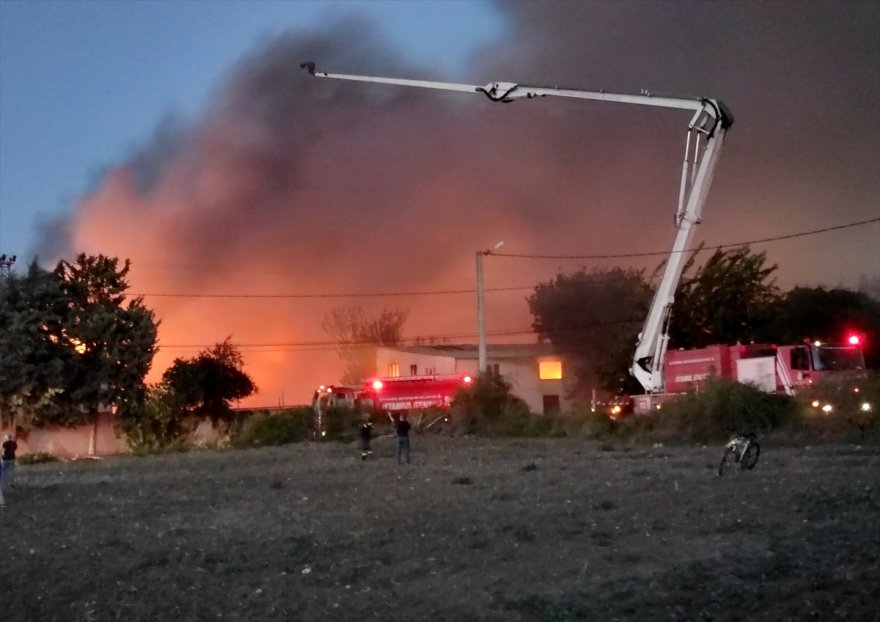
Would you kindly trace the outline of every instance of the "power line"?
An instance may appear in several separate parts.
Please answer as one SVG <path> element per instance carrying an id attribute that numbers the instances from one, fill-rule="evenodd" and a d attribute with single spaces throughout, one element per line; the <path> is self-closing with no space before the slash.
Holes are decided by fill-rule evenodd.
<path id="1" fill-rule="evenodd" d="M 398 291 L 370 293 L 324 293 L 302 294 L 242 294 L 150 293 L 130 294 L 137 297 L 169 298 L 238 299 L 328 299 L 400 297 L 474 294 L 477 289 L 451 289 L 449 290 L 427 290 L 402 292 Z M 808 231 L 736 243 L 730 243 L 704 247 L 703 250 L 710 250 L 745 246 L 808 236 L 880 222 L 880 217 L 866 220 Z M 505 258 L 540 259 L 609 259 L 632 258 L 667 255 L 671 251 L 657 251 L 655 252 L 594 255 L 539 255 L 490 252 L 491 256 Z M 486 288 L 485 292 L 504 292 L 533 290 L 535 285 L 510 287 Z M 691 248 L 679 252 L 693 252 L 701 248 Z"/>
<path id="2" fill-rule="evenodd" d="M 403 338 L 396 344 L 391 345 L 373 341 L 363 341 L 345 344 L 330 340 L 321 341 L 250 343 L 234 344 L 236 348 L 252 350 L 256 352 L 281 352 L 299 349 L 306 351 L 321 351 L 334 350 L 339 347 L 348 347 L 353 348 L 372 347 L 419 346 L 432 347 L 438 345 L 448 345 L 448 340 L 474 339 L 479 336 L 475 333 L 461 333 L 457 334 L 433 335 L 425 337 L 417 337 Z M 617 325 L 641 323 L 644 318 L 613 320 L 553 328 L 542 329 L 541 334 L 551 334 L 579 330 L 604 328 Z M 487 336 L 496 337 L 535 335 L 536 331 L 530 328 L 526 329 L 519 328 L 487 332 Z M 191 350 L 209 348 L 215 344 L 173 344 L 165 345 L 160 343 L 158 348 Z"/>
<path id="3" fill-rule="evenodd" d="M 355 293 L 346 294 L 342 293 L 294 294 L 199 294 L 177 293 L 154 293 L 130 294 L 133 296 L 183 298 L 237 298 L 246 299 L 250 298 L 263 299 L 327 299 L 350 298 L 383 297 L 397 297 L 443 295 L 474 294 L 476 289 L 458 289 L 454 290 L 432 290 L 401 292 Z M 534 289 L 534 285 L 529 286 L 523 286 L 496 288 L 486 288 L 486 292 L 521 291 Z"/>
<path id="4" fill-rule="evenodd" d="M 703 249 L 708 250 L 738 247 L 802 237 L 874 223 L 880 221 L 880 217 L 866 220 L 808 231 L 736 243 L 723 244 L 703 247 Z M 490 252 L 492 256 L 508 258 L 547 259 L 608 259 L 633 258 L 664 255 L 668 255 L 672 251 L 658 251 L 654 252 L 594 255 L 539 255 Z M 677 252 L 686 253 L 702 249 L 698 248 L 685 249 Z"/>

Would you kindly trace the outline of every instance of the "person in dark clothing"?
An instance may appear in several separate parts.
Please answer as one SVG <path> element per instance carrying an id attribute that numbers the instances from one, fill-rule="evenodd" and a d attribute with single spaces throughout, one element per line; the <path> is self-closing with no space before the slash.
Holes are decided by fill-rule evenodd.
<path id="1" fill-rule="evenodd" d="M 0 476 L 0 486 L 7 489 L 12 488 L 15 468 L 17 444 L 13 439 L 11 434 L 7 434 L 2 445 L 2 451 L 0 451 L 0 461 L 2 461 L 2 476 Z"/>
<path id="2" fill-rule="evenodd" d="M 373 425 L 370 419 L 369 415 L 365 415 L 359 429 L 359 433 L 361 445 L 361 456 L 362 460 L 366 460 L 373 453 L 371 449 L 372 429 Z"/>
<path id="3" fill-rule="evenodd" d="M 398 465 L 400 464 L 404 453 L 407 461 L 405 462 L 410 463 L 410 447 L 409 432 L 411 427 L 405 412 L 394 419 L 394 425 L 396 434 L 395 439 L 395 457 Z"/>

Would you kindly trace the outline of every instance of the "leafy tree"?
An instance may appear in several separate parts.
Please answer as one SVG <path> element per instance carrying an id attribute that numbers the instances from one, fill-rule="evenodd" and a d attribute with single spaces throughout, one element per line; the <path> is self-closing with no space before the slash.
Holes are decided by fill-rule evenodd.
<path id="1" fill-rule="evenodd" d="M 796 287 L 783 297 L 776 333 L 779 343 L 796 343 L 808 339 L 819 339 L 831 342 L 840 342 L 848 332 L 853 331 L 863 335 L 867 367 L 874 369 L 880 368 L 880 302 L 865 293 L 841 288 L 832 289 Z"/>
<path id="2" fill-rule="evenodd" d="M 560 273 L 549 282 L 539 284 L 527 301 L 533 317 L 533 327 L 542 339 L 550 340 L 558 354 L 573 362 L 577 383 L 577 393 L 585 399 L 596 386 L 611 392 L 622 390 L 636 390 L 628 373 L 628 369 L 639 328 L 647 313 L 653 291 L 645 279 L 643 271 L 616 268 L 588 271 L 584 268 L 571 274 Z"/>
<path id="3" fill-rule="evenodd" d="M 230 401 L 242 399 L 254 394 L 257 390 L 251 378 L 243 370 L 243 359 L 238 349 L 233 345 L 229 336 L 225 341 L 201 352 L 197 357 L 190 359 L 176 359 L 172 365 L 163 375 L 163 380 L 173 393 L 184 414 L 193 415 L 200 418 L 209 417 L 215 425 L 221 422 L 230 425 L 234 419 L 234 414 L 230 406 Z"/>
<path id="4" fill-rule="evenodd" d="M 342 379 L 342 383 L 356 383 L 376 373 L 375 362 L 375 347 L 380 345 L 391 346 L 399 344 L 401 340 L 402 328 L 408 317 L 408 311 L 396 309 L 383 309 L 377 317 L 370 316 L 359 306 L 336 307 L 325 316 L 322 325 L 325 332 L 335 339 L 337 352 L 345 364 L 344 373 Z"/>
<path id="5" fill-rule="evenodd" d="M 670 347 L 697 348 L 719 343 L 729 344 L 768 341 L 773 341 L 772 329 L 774 318 L 778 312 L 780 299 L 778 290 L 771 278 L 778 266 L 766 266 L 766 253 L 753 254 L 747 246 L 727 251 L 717 250 L 693 276 L 684 276 L 675 296 L 670 331 Z M 688 271 L 693 264 L 695 254 L 684 269 Z"/>
<path id="6" fill-rule="evenodd" d="M 0 281 L 0 405 L 0 409 L 14 419 L 15 424 L 26 427 L 37 426 L 51 419 L 58 412 L 54 406 L 56 397 L 63 389 L 64 361 L 72 356 L 74 351 L 69 342 L 50 338 L 59 334 L 67 311 L 67 300 L 61 287 L 61 281 L 55 273 L 41 269 L 34 260 L 29 267 L 26 275 L 22 277 L 13 274 Z"/>
<path id="7" fill-rule="evenodd" d="M 73 262 L 60 261 L 55 270 L 66 298 L 67 308 L 61 322 L 51 327 L 49 339 L 72 348 L 76 354 L 64 357 L 64 392 L 60 395 L 63 406 L 54 422 L 72 425 L 88 420 L 101 406 L 120 406 L 132 400 L 140 399 L 145 390 L 144 379 L 151 366 L 156 347 L 157 327 L 153 312 L 144 306 L 142 297 L 127 299 L 129 260 L 120 268 L 118 258 L 80 254 Z"/>
<path id="8" fill-rule="evenodd" d="M 170 446 L 184 438 L 191 430 L 177 396 L 165 382 L 147 389 L 140 399 L 128 401 L 117 411 L 117 424 L 132 449 L 136 451 L 153 451 Z"/>

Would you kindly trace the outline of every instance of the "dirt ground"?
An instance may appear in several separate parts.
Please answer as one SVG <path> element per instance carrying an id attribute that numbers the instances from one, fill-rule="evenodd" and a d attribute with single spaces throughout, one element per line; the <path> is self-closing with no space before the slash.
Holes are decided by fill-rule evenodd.
<path id="1" fill-rule="evenodd" d="M 11 621 L 182 620 L 430 620 L 434 621 L 699 620 L 878 620 L 880 595 L 880 446 L 837 445 L 801 448 L 765 446 L 756 470 L 716 476 L 721 447 L 636 447 L 567 440 L 453 439 L 415 436 L 411 465 L 393 464 L 390 438 L 376 439 L 374 458 L 362 463 L 354 445 L 300 444 L 282 448 L 121 458 L 20 467 L 0 519 L 0 620 Z"/>

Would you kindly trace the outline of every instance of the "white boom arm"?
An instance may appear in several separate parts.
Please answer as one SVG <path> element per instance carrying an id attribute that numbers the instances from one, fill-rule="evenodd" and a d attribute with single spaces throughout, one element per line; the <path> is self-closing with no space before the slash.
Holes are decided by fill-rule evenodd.
<path id="1" fill-rule="evenodd" d="M 507 103 L 520 99 L 550 96 L 586 99 L 675 109 L 692 110 L 694 114 L 688 126 L 678 203 L 675 218 L 677 234 L 660 283 L 656 291 L 646 320 L 638 340 L 630 371 L 648 393 L 662 391 L 664 385 L 662 373 L 663 361 L 669 339 L 667 329 L 675 292 L 681 277 L 684 261 L 684 253 L 692 239 L 695 225 L 700 222 L 702 210 L 726 133 L 733 123 L 733 117 L 724 104 L 717 99 L 656 96 L 646 93 L 633 95 L 550 87 L 538 87 L 506 82 L 493 82 L 483 86 L 429 81 L 328 73 L 317 71 L 313 62 L 306 62 L 300 66 L 316 77 L 484 94 L 493 101 Z"/>

